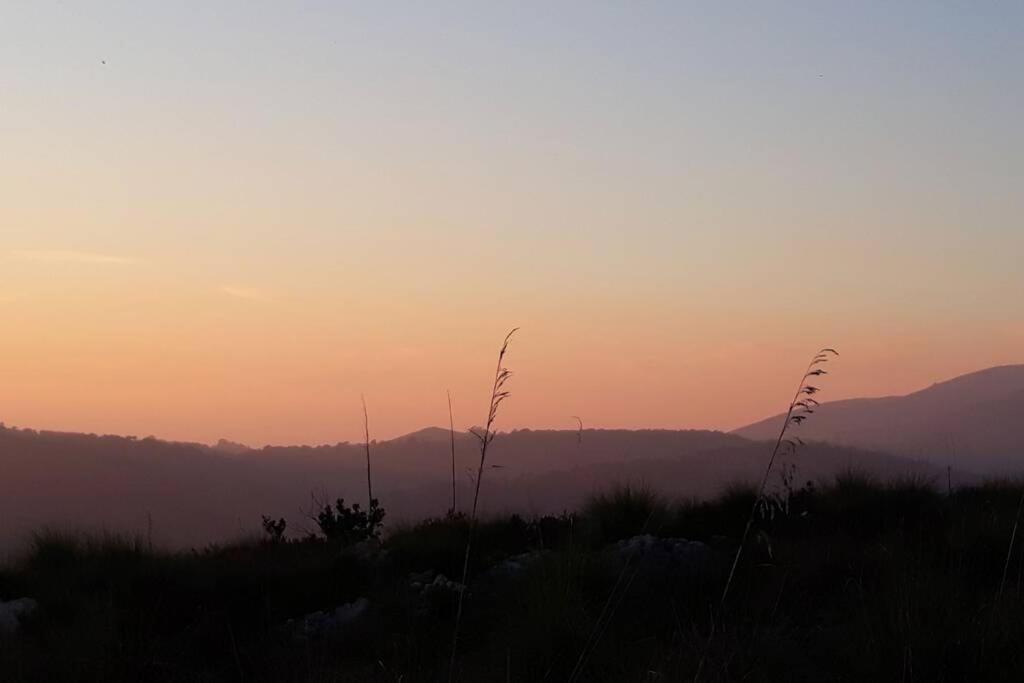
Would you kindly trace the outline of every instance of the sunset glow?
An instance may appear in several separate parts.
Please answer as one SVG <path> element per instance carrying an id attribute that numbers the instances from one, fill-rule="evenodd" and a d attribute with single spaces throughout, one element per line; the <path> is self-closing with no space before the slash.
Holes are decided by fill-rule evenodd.
<path id="1" fill-rule="evenodd" d="M 841 350 L 826 398 L 903 393 L 985 366 L 1024 362 L 1023 174 L 1024 49 L 1004 16 L 986 15 L 984 7 L 940 9 L 858 2 L 841 11 L 798 2 L 740 12 L 708 3 L 702 10 L 673 3 L 594 7 L 583 16 L 570 4 L 482 8 L 474 3 L 380 7 L 314 2 L 298 13 L 276 3 L 225 3 L 186 10 L 177 3 L 135 3 L 88 13 L 57 3 L 9 3 L 0 12 L 0 317 L 0 420 L 8 425 L 189 440 L 313 444 L 362 438 L 360 395 L 365 393 L 374 438 L 447 423 L 446 389 L 452 392 L 457 427 L 483 421 L 494 357 L 506 330 L 519 326 L 507 363 L 516 376 L 498 428 L 575 428 L 574 414 L 591 427 L 735 428 L 781 410 L 807 357 L 823 345 Z"/>

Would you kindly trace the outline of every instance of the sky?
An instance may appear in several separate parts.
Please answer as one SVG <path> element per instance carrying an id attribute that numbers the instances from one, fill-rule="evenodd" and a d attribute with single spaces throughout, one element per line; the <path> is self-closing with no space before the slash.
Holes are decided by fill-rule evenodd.
<path id="1" fill-rule="evenodd" d="M 1024 133 L 1024 3 L 406 2 L 62 2 L 9 0 L 0 6 L 0 416 L 7 425 L 190 440 L 317 444 L 362 438 L 361 396 L 366 396 L 372 437 L 385 438 L 448 421 L 446 391 L 450 389 L 459 429 L 484 420 L 497 347 L 510 327 L 520 326 L 507 360 L 515 374 L 498 428 L 575 428 L 574 414 L 591 427 L 735 428 L 783 409 L 810 354 L 824 345 L 840 349 L 824 398 L 902 393 L 990 365 L 1024 362 Z"/>

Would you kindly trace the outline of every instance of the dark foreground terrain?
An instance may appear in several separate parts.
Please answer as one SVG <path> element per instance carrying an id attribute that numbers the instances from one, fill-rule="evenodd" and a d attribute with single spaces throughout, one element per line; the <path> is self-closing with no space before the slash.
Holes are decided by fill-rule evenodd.
<path id="1" fill-rule="evenodd" d="M 880 484 L 849 474 L 827 484 L 801 488 L 758 515 L 725 607 L 718 606 L 733 555 L 754 499 L 753 491 L 735 487 L 709 503 L 666 503 L 642 491 L 619 490 L 592 501 L 577 514 L 531 519 L 513 517 L 487 520 L 477 529 L 454 678 L 461 681 L 692 681 L 737 681 L 1024 681 L 1024 610 L 1020 535 L 1006 564 L 1021 492 L 1019 485 L 996 483 L 946 492 L 920 481 Z M 39 606 L 0 641 L 0 680 L 12 681 L 448 681 L 454 619 L 468 522 L 456 517 L 390 530 L 381 542 L 345 548 L 322 540 L 249 541 L 171 555 L 149 549 L 147 542 L 41 534 L 23 558 L 0 571 L 0 602 L 30 596 Z"/>

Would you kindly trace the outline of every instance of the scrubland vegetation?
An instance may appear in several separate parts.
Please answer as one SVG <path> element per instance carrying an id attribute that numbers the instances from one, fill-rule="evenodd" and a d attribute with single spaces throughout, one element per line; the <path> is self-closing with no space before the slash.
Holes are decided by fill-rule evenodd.
<path id="1" fill-rule="evenodd" d="M 790 492 L 783 507 L 760 507 L 727 601 L 718 602 L 757 490 L 738 484 L 711 501 L 670 502 L 636 486 L 597 494 L 580 512 L 532 519 L 515 516 L 480 520 L 475 531 L 454 678 L 461 681 L 629 681 L 694 680 L 717 681 L 909 681 L 1020 680 L 1024 673 L 1021 543 L 1007 555 L 1022 489 L 1012 481 L 948 490 L 917 479 L 882 483 L 851 473 Z M 0 571 L 0 595 L 33 596 L 40 607 L 22 623 L 19 633 L 0 640 L 0 669 L 4 681 L 431 681 L 448 680 L 452 634 L 470 521 L 452 515 L 390 530 L 380 539 L 351 544 L 314 536 L 251 539 L 187 552 L 165 553 L 138 539 L 40 532 L 25 555 Z M 322 619 L 341 606 L 344 618 Z"/>

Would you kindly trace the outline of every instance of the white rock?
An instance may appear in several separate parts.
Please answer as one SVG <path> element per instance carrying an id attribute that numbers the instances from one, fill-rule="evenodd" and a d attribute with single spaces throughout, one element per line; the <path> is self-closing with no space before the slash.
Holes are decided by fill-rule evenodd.
<path id="1" fill-rule="evenodd" d="M 461 592 L 464 587 L 461 583 L 451 580 L 442 574 L 438 574 L 435 578 L 433 582 L 424 586 L 423 591 L 425 593 L 440 590 L 445 590 L 457 592 Z"/>
<path id="2" fill-rule="evenodd" d="M 367 613 L 370 604 L 368 599 L 363 596 L 352 602 L 342 605 L 335 609 L 334 614 L 334 622 L 335 626 L 341 626 L 353 623 Z"/>
<path id="3" fill-rule="evenodd" d="M 612 547 L 615 554 L 623 561 L 641 561 L 649 567 L 657 567 L 665 570 L 674 569 L 698 569 L 707 564 L 711 557 L 711 550 L 703 543 L 680 538 L 659 538 L 649 534 L 645 534 L 618 541 Z"/>
<path id="4" fill-rule="evenodd" d="M 489 574 L 493 577 L 498 578 L 514 578 L 522 575 L 524 571 L 544 556 L 540 551 L 532 551 L 523 553 L 507 558 L 495 565 L 489 570 Z"/>
<path id="5" fill-rule="evenodd" d="M 6 602 L 0 601 L 0 634 L 7 635 L 16 633 L 20 627 L 20 619 L 30 615 L 38 609 L 38 604 L 34 599 L 28 598 L 22 598 Z"/>
<path id="6" fill-rule="evenodd" d="M 354 601 L 341 605 L 330 612 L 318 611 L 307 614 L 299 620 L 293 619 L 288 620 L 285 625 L 298 637 L 306 638 L 323 636 L 355 625 L 369 612 L 370 604 L 369 600 L 363 596 Z"/>

